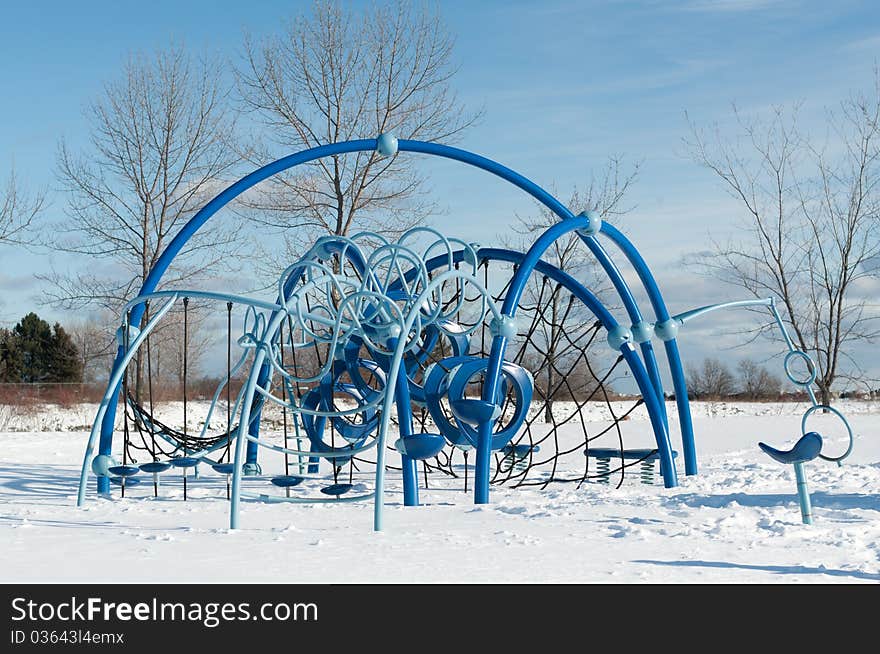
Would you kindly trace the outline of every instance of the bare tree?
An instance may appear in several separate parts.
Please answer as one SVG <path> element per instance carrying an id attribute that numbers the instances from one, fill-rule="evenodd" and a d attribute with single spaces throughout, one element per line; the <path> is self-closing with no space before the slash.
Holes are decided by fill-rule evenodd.
<path id="1" fill-rule="evenodd" d="M 739 374 L 739 389 L 743 397 L 750 400 L 769 399 L 778 398 L 782 389 L 782 381 L 780 377 L 772 374 L 768 370 L 751 359 L 742 359 L 736 367 Z"/>
<path id="2" fill-rule="evenodd" d="M 34 222 L 45 206 L 45 193 L 30 194 L 24 191 L 18 181 L 14 169 L 9 175 L 4 192 L 0 196 L 0 244 L 19 245 L 27 245 L 33 243 L 36 235 L 34 229 Z"/>
<path id="3" fill-rule="evenodd" d="M 531 337 L 540 351 L 539 361 L 531 362 L 536 375 L 536 386 L 545 396 L 545 421 L 551 422 L 554 399 L 564 399 L 590 390 L 587 386 L 594 381 L 587 375 L 572 374 L 568 362 L 580 356 L 585 336 L 596 320 L 582 303 L 563 291 L 560 286 L 534 274 L 525 290 L 524 301 L 535 305 L 533 309 L 542 312 L 543 318 L 537 323 L 539 332 Z M 600 175 L 592 175 L 584 186 L 573 190 L 568 200 L 568 208 L 575 214 L 588 209 L 598 212 L 604 220 L 615 221 L 634 209 L 625 203 L 625 197 L 638 176 L 639 163 L 627 168 L 620 157 L 611 157 Z M 575 233 L 555 241 L 543 259 L 577 279 L 598 296 L 606 295 L 610 287 L 609 281 L 590 251 Z M 519 217 L 513 229 L 519 236 L 514 244 L 509 238 L 503 239 L 513 246 L 527 249 L 541 233 L 559 221 L 558 216 L 540 204 L 535 215 Z"/>
<path id="4" fill-rule="evenodd" d="M 83 376 L 83 381 L 87 383 L 95 382 L 104 378 L 111 366 L 117 345 L 113 333 L 108 330 L 108 325 L 113 325 L 116 320 L 108 315 L 100 317 L 93 315 L 85 319 L 69 324 L 68 331 L 77 349 L 82 366 Z"/>
<path id="5" fill-rule="evenodd" d="M 689 390 L 696 398 L 719 398 L 732 395 L 736 390 L 736 380 L 729 368 L 720 360 L 713 358 L 705 358 L 699 367 L 689 365 L 686 370 L 687 384 Z"/>
<path id="6" fill-rule="evenodd" d="M 401 1 L 371 7 L 360 14 L 328 0 L 314 2 L 310 16 L 299 16 L 288 23 L 282 33 L 258 43 L 246 39 L 245 64 L 237 76 L 244 106 L 262 119 L 273 147 L 286 153 L 308 147 L 392 133 L 399 138 L 449 142 L 454 139 L 477 118 L 465 113 L 449 83 L 455 71 L 451 64 L 453 43 L 438 15 Z M 394 157 L 385 159 L 372 152 L 333 156 L 273 177 L 259 193 L 248 194 L 249 206 L 261 222 L 284 231 L 288 254 L 295 254 L 317 234 L 345 235 L 355 228 L 375 228 L 392 236 L 424 219 L 435 206 L 423 194 L 423 177 Z M 250 154 L 263 164 L 271 154 L 265 151 Z"/>
<path id="7" fill-rule="evenodd" d="M 797 346 L 812 355 L 818 366 L 817 383 L 823 404 L 830 402 L 836 381 L 858 379 L 864 372 L 849 348 L 858 342 L 872 342 L 878 336 L 876 307 L 861 289 L 861 283 L 880 269 L 880 90 L 880 72 L 875 70 L 872 93 L 852 95 L 826 116 L 831 141 L 822 148 L 798 129 L 797 109 L 776 108 L 767 123 L 737 115 L 741 133 L 737 139 L 723 137 L 717 128 L 710 138 L 695 128 L 688 144 L 693 158 L 714 173 L 743 208 L 738 237 L 724 243 L 713 242 L 712 250 L 691 258 L 700 269 L 757 297 L 771 295 L 780 299 Z M 778 334 L 769 320 L 753 330 L 752 337 Z"/>
<path id="8" fill-rule="evenodd" d="M 54 272 L 43 277 L 51 283 L 50 302 L 65 309 L 106 308 L 116 315 L 125 299 L 137 291 L 172 237 L 217 188 L 239 159 L 227 142 L 234 125 L 226 101 L 218 65 L 206 60 L 194 60 L 179 46 L 152 55 L 130 57 L 119 79 L 106 85 L 101 97 L 90 105 L 87 115 L 91 128 L 89 147 L 77 155 L 62 140 L 58 155 L 58 178 L 67 197 L 67 221 L 56 226 L 51 245 L 57 250 L 83 256 L 84 270 L 70 274 Z M 216 264 L 227 263 L 236 241 L 235 229 L 213 223 L 190 241 L 163 279 L 169 285 L 204 277 Z M 139 359 L 137 380 L 143 379 Z"/>

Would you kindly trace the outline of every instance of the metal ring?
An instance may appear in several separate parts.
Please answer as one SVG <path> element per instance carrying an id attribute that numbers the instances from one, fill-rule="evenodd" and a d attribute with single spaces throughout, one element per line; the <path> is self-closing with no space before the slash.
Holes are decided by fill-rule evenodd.
<path id="1" fill-rule="evenodd" d="M 811 358 L 803 351 L 795 349 L 786 354 L 783 365 L 784 370 L 787 377 L 791 382 L 797 386 L 805 388 L 809 386 L 815 382 L 817 374 L 817 369 Z M 792 356 L 799 356 L 805 361 L 810 373 L 809 378 L 805 380 L 797 379 L 790 370 L 790 364 Z"/>
<path id="2" fill-rule="evenodd" d="M 818 410 L 824 410 L 833 413 L 841 420 L 847 431 L 849 442 L 847 449 L 842 455 L 836 457 L 832 457 L 824 455 L 820 452 L 819 457 L 826 461 L 835 462 L 839 462 L 849 456 L 853 448 L 853 433 L 850 425 L 845 417 L 840 411 L 833 407 L 819 404 L 821 405 L 814 405 L 807 409 L 802 418 L 801 425 L 802 434 L 807 434 L 806 424 L 809 417 L 813 413 Z"/>

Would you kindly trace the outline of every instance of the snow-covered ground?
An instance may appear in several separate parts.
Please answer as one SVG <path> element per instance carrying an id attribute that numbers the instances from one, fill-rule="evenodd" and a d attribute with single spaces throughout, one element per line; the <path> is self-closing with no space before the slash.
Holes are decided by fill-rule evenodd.
<path id="1" fill-rule="evenodd" d="M 791 444 L 799 434 L 803 404 L 694 404 L 700 475 L 684 477 L 676 490 L 641 484 L 635 471 L 625 477 L 622 487 L 592 483 L 515 489 L 493 486 L 490 505 L 474 506 L 460 479 L 431 478 L 429 490 L 421 483 L 421 507 L 403 507 L 399 472 L 389 471 L 385 532 L 372 532 L 372 502 L 307 505 L 243 503 L 241 530 L 229 531 L 224 479 L 209 470 L 196 480 L 189 479 L 189 501 L 183 502 L 180 475 L 166 473 L 157 500 L 146 483 L 128 490 L 126 498 L 98 499 L 92 481 L 86 507 L 74 507 L 78 473 L 93 405 L 0 413 L 0 581 L 485 582 L 880 582 L 880 404 L 845 402 L 838 406 L 848 415 L 856 435 L 854 453 L 842 467 L 817 460 L 807 464 L 816 524 L 801 525 L 792 468 L 774 463 L 756 447 L 760 439 L 781 447 Z M 809 427 L 827 435 L 829 453 L 839 452 L 845 441 L 834 416 L 813 416 Z M 649 425 L 639 413 L 625 423 L 627 447 L 651 445 Z M 598 404 L 585 410 L 585 419 L 599 428 L 607 410 Z M 282 459 L 270 452 L 263 459 L 267 474 L 281 471 Z M 264 478 L 247 479 L 249 490 L 276 491 Z M 197 407 L 189 408 L 195 422 L 200 418 Z M 571 473 L 581 473 L 583 456 Z M 371 475 L 358 480 L 369 487 Z M 680 452 L 676 429 L 672 441 Z"/>

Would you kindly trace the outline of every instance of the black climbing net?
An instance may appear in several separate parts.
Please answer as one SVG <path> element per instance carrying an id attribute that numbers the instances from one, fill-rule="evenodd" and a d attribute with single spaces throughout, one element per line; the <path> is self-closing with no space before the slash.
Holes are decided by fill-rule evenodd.
<path id="1" fill-rule="evenodd" d="M 231 394 L 232 320 L 232 303 L 226 303 L 226 371 L 224 380 L 226 417 L 225 429 L 220 432 L 206 429 L 191 432 L 188 426 L 189 334 L 190 302 L 184 297 L 182 319 L 182 386 L 183 416 L 180 428 L 172 426 L 157 416 L 153 369 L 153 334 L 148 335 L 143 346 L 141 362 L 146 372 L 142 384 L 135 384 L 139 391 L 143 385 L 143 394 L 131 389 L 133 373 L 130 366 L 125 371 L 122 382 L 123 414 L 123 462 L 135 464 L 140 460 L 157 461 L 209 450 L 218 461 L 230 458 L 232 437 L 238 426 L 231 424 L 232 399 Z M 130 321 L 130 315 L 126 315 L 122 333 L 128 338 L 129 331 L 125 327 Z M 146 304 L 143 322 L 148 322 L 150 315 L 149 302 Z M 257 398 L 257 408 L 261 400 Z"/>
<path id="2" fill-rule="evenodd" d="M 598 444 L 625 451 L 624 425 L 644 402 L 640 395 L 623 395 L 615 387 L 630 374 L 621 354 L 611 351 L 605 341 L 606 331 L 578 298 L 566 286 L 538 273 L 534 273 L 517 311 L 518 334 L 508 345 L 506 359 L 528 370 L 534 379 L 534 395 L 525 421 L 508 446 L 495 452 L 491 484 L 543 488 L 555 482 L 582 484 L 589 480 L 616 478 L 622 485 L 627 469 L 649 460 L 657 451 L 649 448 L 641 459 L 616 459 L 616 465 L 597 467 L 587 451 Z M 468 483 L 469 448 L 447 445 L 435 458 L 420 463 L 426 488 L 434 477 L 463 479 L 465 489 Z M 492 336 L 482 313 L 479 294 L 465 297 L 458 313 L 458 323 L 465 327 L 482 323 L 470 339 L 468 355 L 488 357 Z M 500 307 L 506 295 L 515 267 L 498 261 L 483 261 L 480 266 L 482 281 Z M 444 361 L 453 354 L 449 341 L 441 337 L 408 378 L 419 386 L 431 365 L 445 366 Z M 285 365 L 294 376 L 303 377 L 330 355 L 326 347 L 319 345 L 311 349 L 305 368 L 289 355 Z M 363 454 L 353 457 L 343 466 L 333 466 L 334 480 L 345 473 L 349 476 L 375 467 L 375 455 Z M 413 433 L 438 431 L 426 406 L 412 402 Z M 514 392 L 508 387 L 495 431 L 504 430 L 513 412 Z M 482 378 L 476 377 L 467 395 L 478 396 L 482 390 Z M 311 386 L 298 384 L 292 390 L 298 401 Z M 400 470 L 395 455 L 385 457 L 388 470 Z M 340 442 L 328 420 L 329 441 L 335 448 Z M 440 402 L 447 420 L 455 421 L 447 401 Z M 302 337 L 290 324 L 287 340 L 293 342 Z M 285 419 L 285 441 L 289 424 L 298 418 Z M 339 398 L 338 408 L 346 408 L 345 398 Z M 389 438 L 388 449 L 392 451 L 394 438 Z M 370 353 L 364 350 L 359 355 L 369 359 Z M 390 419 L 397 426 L 396 412 Z"/>

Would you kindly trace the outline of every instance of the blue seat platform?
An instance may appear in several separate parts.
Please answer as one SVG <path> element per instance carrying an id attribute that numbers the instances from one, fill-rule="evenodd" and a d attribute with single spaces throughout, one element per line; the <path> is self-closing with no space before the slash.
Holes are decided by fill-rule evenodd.
<path id="1" fill-rule="evenodd" d="M 413 459 L 420 460 L 425 460 L 435 457 L 444 447 L 446 443 L 444 437 L 440 434 L 426 433 L 420 433 L 398 439 L 395 444 L 395 448 L 401 453 Z"/>
<path id="2" fill-rule="evenodd" d="M 135 486 L 141 483 L 141 480 L 135 477 L 129 476 L 131 477 L 111 477 L 110 480 L 111 484 L 118 486 L 122 485 L 124 481 L 126 487 L 130 487 Z"/>
<path id="3" fill-rule="evenodd" d="M 626 449 L 622 451 L 615 448 L 589 448 L 584 451 L 585 456 L 589 456 L 600 459 L 610 459 L 639 460 L 652 461 L 659 459 L 659 452 L 654 449 Z M 674 460 L 678 455 L 677 451 L 671 453 Z"/>
<path id="4" fill-rule="evenodd" d="M 476 427 L 497 417 L 501 412 L 501 407 L 492 402 L 485 401 L 481 399 L 461 399 L 450 401 L 450 407 L 453 414 L 456 418 L 468 424 Z"/>
<path id="5" fill-rule="evenodd" d="M 171 465 L 178 468 L 186 468 L 193 467 L 197 465 L 201 462 L 201 458 L 191 457 L 187 457 L 177 457 L 170 460 Z"/>
<path id="6" fill-rule="evenodd" d="M 283 488 L 288 488 L 297 486 L 304 481 L 303 477 L 292 475 L 282 475 L 271 478 L 271 483 L 276 486 Z"/>
<path id="7" fill-rule="evenodd" d="M 107 469 L 110 473 L 118 477 L 130 477 L 139 473 L 140 472 L 140 468 L 136 466 L 122 465 L 117 466 L 113 466 Z"/>
<path id="8" fill-rule="evenodd" d="M 163 472 L 169 469 L 172 466 L 166 462 L 155 461 L 142 464 L 139 466 L 140 470 L 146 473 L 154 473 L 154 474 Z"/>
<path id="9" fill-rule="evenodd" d="M 227 463 L 216 463 L 211 466 L 213 470 L 220 474 L 230 475 L 233 474 L 235 467 L 233 462 L 229 462 Z"/>
<path id="10" fill-rule="evenodd" d="M 816 432 L 809 432 L 802 435 L 790 450 L 779 450 L 759 441 L 759 448 L 779 463 L 793 465 L 796 479 L 798 495 L 803 524 L 812 524 L 812 511 L 804 464 L 816 458 L 822 450 L 823 442 L 821 435 Z"/>
<path id="11" fill-rule="evenodd" d="M 605 484 L 610 483 L 611 467 L 611 460 L 630 460 L 639 462 L 641 483 L 651 485 L 655 482 L 655 469 L 654 462 L 659 460 L 659 450 L 643 448 L 639 449 L 595 448 L 588 448 L 584 450 L 585 456 L 595 458 L 597 462 L 596 476 L 599 482 Z M 671 454 L 674 460 L 679 454 L 673 450 Z M 663 472 L 663 465 L 661 461 L 660 467 L 661 477 Z"/>
<path id="12" fill-rule="evenodd" d="M 352 489 L 352 484 L 344 483 L 338 483 L 326 487 L 321 489 L 321 493 L 328 495 L 335 496 L 340 496 L 346 493 Z"/>
<path id="13" fill-rule="evenodd" d="M 779 450 L 768 445 L 762 442 L 758 444 L 761 449 L 772 458 L 777 461 L 784 464 L 791 464 L 807 462 L 816 458 L 821 451 L 823 443 L 821 435 L 816 432 L 808 432 L 801 437 L 790 450 Z"/>

